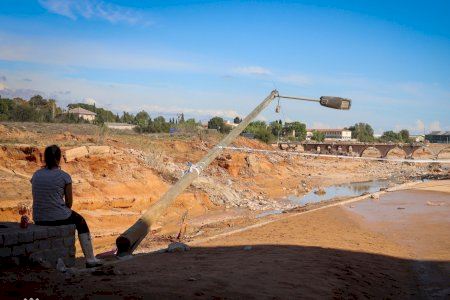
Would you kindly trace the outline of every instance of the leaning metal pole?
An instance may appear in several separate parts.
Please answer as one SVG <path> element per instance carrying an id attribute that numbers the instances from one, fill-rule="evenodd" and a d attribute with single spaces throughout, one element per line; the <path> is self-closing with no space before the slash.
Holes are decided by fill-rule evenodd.
<path id="1" fill-rule="evenodd" d="M 148 208 L 138 221 L 134 224 L 120 236 L 116 239 L 117 253 L 119 257 L 131 255 L 142 240 L 148 233 L 150 227 L 166 210 L 175 200 L 177 196 L 181 194 L 200 174 L 203 169 L 204 169 L 223 151 L 223 147 L 226 147 L 232 143 L 257 115 L 269 105 L 273 99 L 279 96 L 278 91 L 274 89 L 269 96 L 261 103 L 236 127 L 226 136 L 195 165 L 192 165 L 188 171 L 156 202 Z"/>

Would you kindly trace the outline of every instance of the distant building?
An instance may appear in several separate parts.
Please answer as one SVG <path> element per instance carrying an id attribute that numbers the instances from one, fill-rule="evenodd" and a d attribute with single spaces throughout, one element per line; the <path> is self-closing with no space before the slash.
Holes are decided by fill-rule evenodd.
<path id="1" fill-rule="evenodd" d="M 414 141 L 415 142 L 424 142 L 425 140 L 425 135 L 410 135 L 410 139 Z"/>
<path id="2" fill-rule="evenodd" d="M 136 127 L 136 125 L 132 124 L 124 123 L 106 122 L 105 121 L 105 126 L 111 129 L 126 130 L 134 130 Z"/>
<path id="3" fill-rule="evenodd" d="M 350 141 L 351 139 L 351 131 L 346 129 L 307 129 L 307 133 L 306 138 L 307 140 L 311 140 L 313 135 L 313 132 L 316 131 L 323 133 L 325 135 L 325 139 L 330 140 L 346 141 Z"/>
<path id="4" fill-rule="evenodd" d="M 232 127 L 233 127 L 233 128 L 238 126 L 239 124 L 232 122 L 228 120 L 226 120 L 225 125 Z"/>
<path id="5" fill-rule="evenodd" d="M 432 132 L 426 135 L 425 136 L 425 140 L 429 141 L 431 143 L 450 143 L 450 131 L 432 131 Z"/>
<path id="6" fill-rule="evenodd" d="M 70 114 L 74 115 L 75 117 L 83 119 L 89 121 L 94 121 L 96 116 L 96 113 L 93 112 L 80 107 L 76 107 L 69 110 L 67 113 Z"/>

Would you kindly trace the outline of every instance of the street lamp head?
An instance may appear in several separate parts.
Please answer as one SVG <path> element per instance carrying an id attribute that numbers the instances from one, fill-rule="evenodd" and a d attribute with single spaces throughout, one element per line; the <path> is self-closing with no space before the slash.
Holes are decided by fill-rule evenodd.
<path id="1" fill-rule="evenodd" d="M 331 96 L 321 96 L 320 99 L 320 104 L 323 106 L 336 109 L 345 110 L 349 110 L 351 106 L 351 100 L 346 98 L 337 97 Z"/>

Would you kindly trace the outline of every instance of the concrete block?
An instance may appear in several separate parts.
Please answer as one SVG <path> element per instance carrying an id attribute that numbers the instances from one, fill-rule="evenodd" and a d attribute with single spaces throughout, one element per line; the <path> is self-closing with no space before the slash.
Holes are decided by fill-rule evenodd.
<path id="1" fill-rule="evenodd" d="M 89 154 L 88 150 L 86 146 L 81 146 L 83 147 L 79 147 L 71 149 L 65 151 L 64 156 L 66 162 L 69 162 L 74 160 L 77 158 L 84 157 Z"/>
<path id="2" fill-rule="evenodd" d="M 61 234 L 64 237 L 70 236 L 74 236 L 75 234 L 75 225 L 63 225 L 65 226 L 60 226 Z"/>
<path id="3" fill-rule="evenodd" d="M 0 248 L 0 258 L 9 257 L 11 254 L 11 248 L 7 247 L 3 248 Z"/>
<path id="4" fill-rule="evenodd" d="M 15 245 L 17 246 L 13 246 L 12 251 L 12 256 L 18 256 L 25 255 L 25 245 Z"/>
<path id="5" fill-rule="evenodd" d="M 28 243 L 24 245 L 25 247 L 25 252 L 28 254 L 33 253 L 37 248 L 38 250 L 38 244 L 34 243 Z"/>
<path id="6" fill-rule="evenodd" d="M 39 249 L 42 250 L 47 250 L 51 248 L 51 244 L 50 240 L 46 239 L 47 240 L 41 240 L 39 243 Z"/>
<path id="7" fill-rule="evenodd" d="M 22 229 L 22 230 L 18 232 L 18 242 L 21 243 L 28 243 L 33 241 L 34 234 L 32 230 L 26 229 Z"/>
<path id="8" fill-rule="evenodd" d="M 69 247 L 69 246 L 73 246 L 75 243 L 75 237 L 73 236 L 68 236 L 70 237 L 65 237 L 64 240 L 64 246 Z"/>
<path id="9" fill-rule="evenodd" d="M 34 238 L 35 240 L 46 239 L 48 236 L 48 232 L 47 228 L 41 228 L 35 227 L 34 232 Z"/>
<path id="10" fill-rule="evenodd" d="M 90 155 L 99 155 L 106 154 L 110 153 L 110 147 L 108 146 L 88 146 L 88 151 Z"/>
<path id="11" fill-rule="evenodd" d="M 65 257 L 64 259 L 63 257 L 64 264 L 68 267 L 72 267 L 74 266 L 76 261 L 75 258 L 76 257 Z"/>
<path id="12" fill-rule="evenodd" d="M 68 250 L 70 249 L 66 248 L 62 247 L 63 248 L 57 248 L 56 250 L 56 254 L 58 257 L 59 258 L 69 257 L 69 252 Z"/>
<path id="13" fill-rule="evenodd" d="M 64 239 L 62 238 L 56 238 L 51 240 L 51 247 L 53 248 L 57 248 L 64 247 Z"/>
<path id="14" fill-rule="evenodd" d="M 3 233 L 4 246 L 8 246 L 17 244 L 18 242 L 18 233 L 16 232 L 13 232 L 9 233 Z"/>
<path id="15" fill-rule="evenodd" d="M 33 263 L 41 263 L 43 260 L 43 252 L 41 251 L 40 251 L 32 253 L 29 257 L 29 260 Z"/>
<path id="16" fill-rule="evenodd" d="M 68 247 L 68 255 L 71 257 L 75 257 L 76 251 L 76 247 L 74 246 L 70 246 L 72 247 Z"/>
<path id="17" fill-rule="evenodd" d="M 51 237 L 56 237 L 61 235 L 61 233 L 60 226 L 52 226 L 54 227 L 49 227 L 47 230 L 49 239 Z"/>

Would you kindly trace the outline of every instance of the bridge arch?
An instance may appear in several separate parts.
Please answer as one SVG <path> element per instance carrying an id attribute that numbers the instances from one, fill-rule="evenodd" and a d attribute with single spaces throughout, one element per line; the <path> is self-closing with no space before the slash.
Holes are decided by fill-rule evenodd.
<path id="1" fill-rule="evenodd" d="M 439 150 L 436 155 L 436 158 L 450 158 L 450 145 L 448 146 L 447 146 Z M 446 154 L 445 156 L 442 154 Z"/>
<path id="2" fill-rule="evenodd" d="M 437 156 L 435 152 L 433 152 L 430 148 L 423 146 L 423 147 L 415 149 L 411 154 L 411 157 L 414 158 L 434 158 Z"/>
<path id="3" fill-rule="evenodd" d="M 388 158 L 390 154 L 391 154 L 396 151 L 398 152 L 399 151 L 403 152 L 403 154 L 402 158 L 406 158 L 408 154 L 402 147 L 396 146 L 388 150 L 384 156 L 386 158 Z"/>
<path id="4" fill-rule="evenodd" d="M 375 157 L 380 158 L 382 157 L 382 153 L 377 147 L 373 146 L 366 146 L 360 153 L 360 157 Z M 376 151 L 379 154 L 376 156 L 372 153 Z"/>

